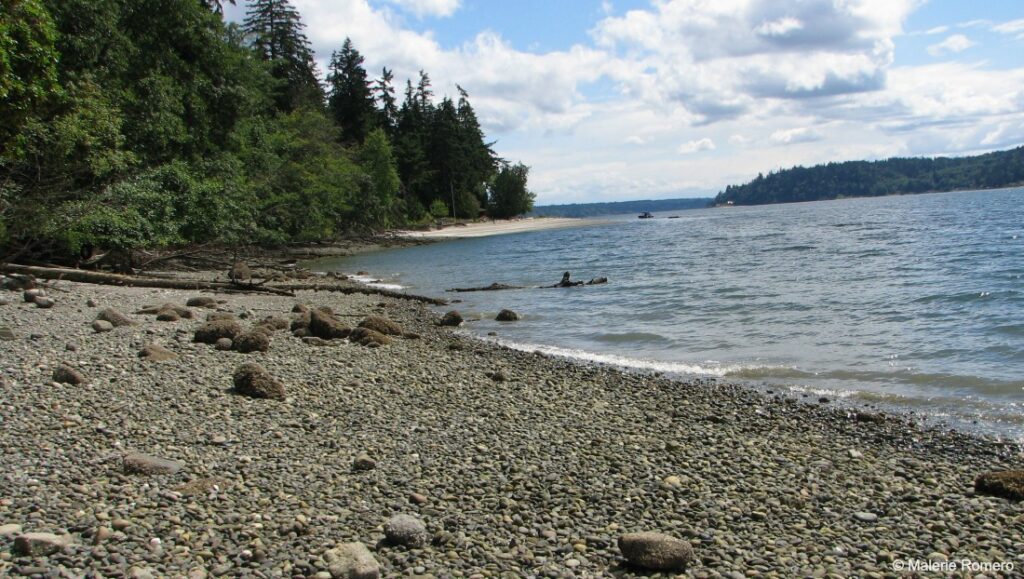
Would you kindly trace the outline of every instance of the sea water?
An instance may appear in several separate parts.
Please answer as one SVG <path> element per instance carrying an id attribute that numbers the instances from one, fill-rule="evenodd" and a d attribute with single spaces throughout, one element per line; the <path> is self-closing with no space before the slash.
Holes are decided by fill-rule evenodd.
<path id="1" fill-rule="evenodd" d="M 471 321 L 468 331 L 514 347 L 626 367 L 741 382 L 763 389 L 781 390 L 812 401 L 824 397 L 852 406 L 874 406 L 928 417 L 933 422 L 1018 440 L 1024 439 L 1024 188 L 683 211 L 641 220 L 634 215 L 614 217 L 600 225 L 443 242 L 316 263 L 316 268 L 348 272 L 365 270 L 382 283 L 411 292 L 463 300 L 453 306 Z M 536 289 L 557 283 L 567 270 L 575 281 L 607 276 L 608 284 L 570 288 Z M 450 294 L 449 288 L 486 286 L 495 281 L 531 289 Z M 516 311 L 523 319 L 510 323 L 492 321 L 503 307 Z"/>

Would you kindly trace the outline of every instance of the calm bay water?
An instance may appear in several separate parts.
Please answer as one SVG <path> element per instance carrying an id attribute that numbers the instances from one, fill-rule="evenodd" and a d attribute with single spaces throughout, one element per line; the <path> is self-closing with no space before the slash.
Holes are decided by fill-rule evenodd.
<path id="1" fill-rule="evenodd" d="M 445 295 L 465 301 L 456 306 L 465 316 L 483 318 L 467 326 L 476 335 L 498 332 L 498 340 L 514 347 L 684 375 L 716 376 L 766 387 L 932 415 L 934 421 L 1016 439 L 1024 439 L 1024 188 L 679 212 L 677 219 L 640 220 L 630 214 L 595 226 L 445 242 L 318 263 L 316 268 L 349 272 L 363 271 L 419 294 L 442 295 L 448 287 L 485 286 L 493 282 L 529 286 L 558 283 L 563 271 L 571 271 L 574 279 L 608 276 L 609 285 L 566 289 L 534 289 Z M 506 324 L 490 321 L 502 307 L 518 311 L 525 319 Z"/>

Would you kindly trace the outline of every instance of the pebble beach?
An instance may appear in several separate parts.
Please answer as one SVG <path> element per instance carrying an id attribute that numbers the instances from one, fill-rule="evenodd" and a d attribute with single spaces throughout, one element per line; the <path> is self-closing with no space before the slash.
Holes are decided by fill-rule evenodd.
<path id="1" fill-rule="evenodd" d="M 886 577 L 925 576 L 1009 577 L 1024 574 L 1024 502 L 975 490 L 982 473 L 1024 469 L 1020 447 L 960 433 L 919 428 L 903 417 L 855 411 L 702 379 L 678 380 L 507 349 L 438 324 L 443 312 L 419 302 L 383 296 L 300 291 L 294 296 L 209 293 L 54 282 L 47 292 L 51 308 L 25 302 L 20 291 L 0 291 L 0 450 L 0 576 L 63 577 L 644 577 Z M 289 331 L 295 305 L 330 308 L 336 321 L 353 328 L 370 315 L 390 320 L 402 328 L 371 348 L 349 339 L 300 339 Z M 270 317 L 288 322 L 266 332 L 270 346 L 245 353 L 193 341 L 197 331 L 217 311 L 247 329 Z M 622 537 L 635 532 L 686 543 L 687 560 L 659 571 L 626 554 Z M 257 363 L 283 389 L 283 395 L 260 399 L 240 393 L 233 377 L 242 364 Z M 126 315 L 133 324 L 96 330 L 94 320 L 107 307 Z M 167 302 L 182 310 L 165 320 L 137 311 Z M 18 537 L 37 534 L 50 542 L 34 547 Z M 62 365 L 82 379 L 54 380 Z M 142 358 L 139 351 L 155 344 L 164 355 Z M 207 307 L 185 306 L 195 297 L 214 298 Z"/>

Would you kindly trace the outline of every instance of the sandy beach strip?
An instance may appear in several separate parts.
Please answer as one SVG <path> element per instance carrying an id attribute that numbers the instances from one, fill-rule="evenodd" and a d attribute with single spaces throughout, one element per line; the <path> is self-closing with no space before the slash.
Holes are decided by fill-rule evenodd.
<path id="1" fill-rule="evenodd" d="M 295 297 L 100 286 L 56 282 L 48 310 L 22 301 L 20 292 L 0 291 L 0 576 L 211 577 L 641 577 L 652 573 L 627 562 L 619 542 L 625 532 L 656 532 L 687 543 L 695 555 L 678 574 L 693 577 L 897 577 L 910 565 L 957 561 L 1024 566 L 1023 504 L 975 492 L 974 478 L 986 471 L 1021 467 L 1020 447 L 949 432 L 920 429 L 905 418 L 834 408 L 827 404 L 700 379 L 682 381 L 502 348 L 437 324 L 443 310 L 393 297 L 302 291 Z M 295 304 L 331 308 L 334 319 L 351 328 L 371 314 L 391 319 L 403 330 L 375 349 L 344 339 L 321 341 L 295 337 L 286 327 Z M 222 351 L 192 338 L 209 313 L 225 314 L 246 330 L 274 317 L 267 351 Z M 255 399 L 232 391 L 233 374 L 244 362 L 257 362 L 284 387 L 284 399 Z M 190 306 L 191 318 L 135 313 L 148 304 L 184 304 L 199 294 L 217 299 L 212 308 Z M 98 314 L 113 306 L 135 323 L 99 333 L 91 327 Z M 376 568 L 356 575 L 342 565 L 349 543 L 361 543 L 362 562 Z M 173 355 L 162 362 L 137 355 L 146 344 L 159 344 Z M 53 373 L 63 364 L 83 375 L 83 384 L 64 383 Z M 172 461 L 139 473 L 137 452 Z"/>
<path id="2" fill-rule="evenodd" d="M 425 231 L 398 231 L 394 235 L 411 238 L 440 239 L 472 238 L 553 229 L 590 226 L 609 222 L 607 220 L 570 218 L 526 218 L 515 220 L 499 220 L 448 226 L 442 229 Z"/>

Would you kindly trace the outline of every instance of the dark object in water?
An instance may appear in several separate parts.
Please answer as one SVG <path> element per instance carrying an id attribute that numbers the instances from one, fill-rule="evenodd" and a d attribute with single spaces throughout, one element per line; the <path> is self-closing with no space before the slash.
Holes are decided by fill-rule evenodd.
<path id="1" fill-rule="evenodd" d="M 464 288 L 452 288 L 445 291 L 451 292 L 465 292 L 488 291 L 494 291 L 516 289 L 525 289 L 521 286 L 517 286 L 494 282 L 488 286 Z"/>
<path id="2" fill-rule="evenodd" d="M 640 219 L 650 219 L 655 218 L 653 214 L 649 212 L 643 212 L 637 217 Z"/>
<path id="3" fill-rule="evenodd" d="M 575 287 L 587 285 L 599 285 L 608 283 L 608 279 L 605 277 L 592 278 L 589 282 L 577 281 L 571 281 L 570 276 L 570 272 L 565 272 L 560 282 L 552 286 L 544 286 L 550 288 L 554 288 Z"/>

